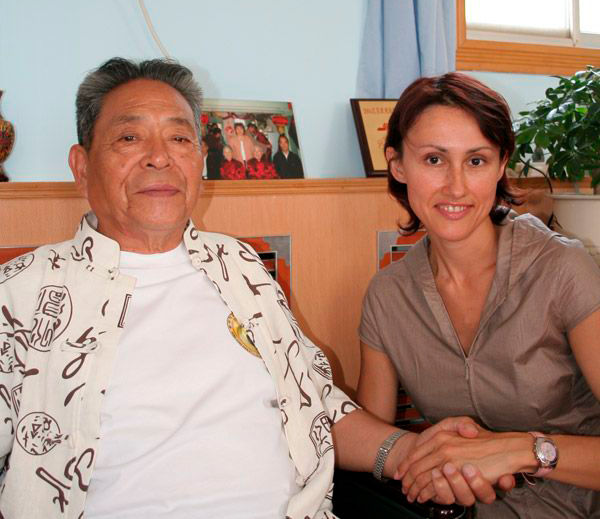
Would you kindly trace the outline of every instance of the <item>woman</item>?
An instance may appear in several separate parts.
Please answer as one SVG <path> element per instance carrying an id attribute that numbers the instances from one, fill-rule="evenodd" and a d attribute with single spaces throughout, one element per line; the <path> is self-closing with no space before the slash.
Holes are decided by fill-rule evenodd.
<path id="1" fill-rule="evenodd" d="M 234 135 L 227 138 L 227 143 L 232 149 L 234 158 L 246 166 L 248 161 L 252 158 L 253 151 L 255 143 L 253 139 L 246 134 L 246 130 L 243 123 L 237 121 L 234 125 Z"/>
<path id="2" fill-rule="evenodd" d="M 233 152 L 230 146 L 226 145 L 223 148 L 223 157 L 224 159 L 220 167 L 220 177 L 223 179 L 227 179 L 231 180 L 236 179 L 242 179 L 246 178 L 245 168 L 243 164 L 237 160 L 233 158 Z"/>
<path id="3" fill-rule="evenodd" d="M 427 499 L 433 494 L 442 474 L 453 473 L 452 466 L 476 465 L 493 483 L 499 475 L 520 472 L 535 474 L 535 486 L 523 484 L 490 505 L 478 505 L 479 517 L 513 518 L 600 517 L 600 365 L 600 271 L 579 244 L 552 232 L 533 216 L 509 214 L 508 204 L 518 202 L 509 187 L 504 167 L 515 148 L 509 109 L 501 96 L 467 75 L 452 73 L 440 77 L 419 79 L 403 93 L 390 119 L 385 147 L 390 191 L 409 213 L 409 221 L 400 227 L 409 234 L 423 225 L 428 234 L 402 259 L 376 275 L 366 293 L 360 330 L 362 364 L 357 398 L 366 409 L 390 423 L 394 420 L 398 382 L 408 391 L 418 409 L 433 423 L 447 416 L 466 415 L 474 417 L 484 428 L 476 439 L 457 438 L 441 433 L 420 447 L 401 465 L 398 474 L 410 499 Z"/>
<path id="4" fill-rule="evenodd" d="M 254 149 L 253 158 L 247 162 L 247 172 L 248 178 L 257 179 L 268 179 L 279 178 L 273 164 L 266 159 L 265 154 L 261 145 L 255 145 Z"/>

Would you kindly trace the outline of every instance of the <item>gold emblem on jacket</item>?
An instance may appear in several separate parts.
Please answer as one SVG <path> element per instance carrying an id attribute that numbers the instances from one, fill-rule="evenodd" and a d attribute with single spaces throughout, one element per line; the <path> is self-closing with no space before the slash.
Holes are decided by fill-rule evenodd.
<path id="1" fill-rule="evenodd" d="M 227 325 L 230 332 L 237 342 L 247 351 L 253 355 L 260 358 L 260 354 L 259 352 L 248 335 L 246 330 L 240 322 L 237 319 L 233 313 L 230 313 L 227 320 Z"/>

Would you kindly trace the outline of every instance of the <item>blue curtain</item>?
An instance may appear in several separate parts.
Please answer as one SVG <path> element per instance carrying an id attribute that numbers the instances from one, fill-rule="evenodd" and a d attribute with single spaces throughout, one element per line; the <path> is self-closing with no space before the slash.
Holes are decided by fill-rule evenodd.
<path id="1" fill-rule="evenodd" d="M 455 70 L 456 28 L 456 0 L 367 0 L 367 10 L 358 76 L 358 97 L 373 98 L 398 98 L 404 89 L 413 81 L 419 77 L 441 74 Z"/>

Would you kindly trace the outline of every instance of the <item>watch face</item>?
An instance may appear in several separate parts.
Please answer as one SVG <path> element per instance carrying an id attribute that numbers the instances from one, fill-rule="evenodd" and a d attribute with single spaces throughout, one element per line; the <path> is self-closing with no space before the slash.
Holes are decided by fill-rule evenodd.
<path id="1" fill-rule="evenodd" d="M 557 457 L 557 451 L 555 446 L 552 442 L 545 440 L 538 443 L 538 449 L 539 461 L 546 466 L 551 464 L 555 462 Z"/>

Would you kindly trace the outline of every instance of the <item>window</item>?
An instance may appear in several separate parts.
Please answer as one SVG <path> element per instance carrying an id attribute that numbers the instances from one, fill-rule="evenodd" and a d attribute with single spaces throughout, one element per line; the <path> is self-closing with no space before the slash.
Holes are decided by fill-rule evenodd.
<path id="1" fill-rule="evenodd" d="M 506 0 L 457 0 L 457 70 L 480 70 L 548 74 L 571 74 L 589 64 L 600 66 L 600 2 L 596 0 Z"/>

